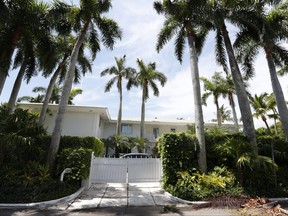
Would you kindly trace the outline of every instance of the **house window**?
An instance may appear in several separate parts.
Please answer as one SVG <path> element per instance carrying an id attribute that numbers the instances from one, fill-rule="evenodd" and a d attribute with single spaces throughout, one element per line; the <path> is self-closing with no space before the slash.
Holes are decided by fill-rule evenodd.
<path id="1" fill-rule="evenodd" d="M 159 135 L 159 128 L 153 128 L 153 137 L 156 139 Z"/>
<path id="2" fill-rule="evenodd" d="M 132 134 L 132 125 L 122 125 L 121 128 L 121 132 L 124 134 Z"/>
<path id="3" fill-rule="evenodd" d="M 176 129 L 175 128 L 171 128 L 171 132 L 175 133 L 176 131 Z"/>

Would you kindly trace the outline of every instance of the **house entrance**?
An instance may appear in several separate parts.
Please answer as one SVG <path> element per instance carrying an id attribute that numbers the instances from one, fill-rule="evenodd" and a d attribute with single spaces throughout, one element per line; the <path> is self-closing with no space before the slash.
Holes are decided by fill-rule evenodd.
<path id="1" fill-rule="evenodd" d="M 149 182 L 157 182 L 161 180 L 162 176 L 162 164 L 160 158 L 126 158 L 128 159 L 122 158 L 106 158 L 94 157 L 91 163 L 90 176 L 90 183 L 126 183 Z"/>

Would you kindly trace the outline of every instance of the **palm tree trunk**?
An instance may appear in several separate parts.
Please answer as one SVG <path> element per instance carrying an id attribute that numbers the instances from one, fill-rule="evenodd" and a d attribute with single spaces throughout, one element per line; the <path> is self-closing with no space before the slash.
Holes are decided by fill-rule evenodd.
<path id="1" fill-rule="evenodd" d="M 4 71 L 2 72 L 1 68 L 0 71 L 1 69 L 0 74 L 0 96 L 1 94 L 3 89 L 7 76 L 7 75 Z"/>
<path id="2" fill-rule="evenodd" d="M 16 101 L 21 85 L 25 72 L 25 70 L 27 65 L 25 59 L 24 62 L 22 64 L 15 81 L 14 84 L 9 100 L 8 104 L 8 108 L 12 111 L 15 105 Z"/>
<path id="3" fill-rule="evenodd" d="M 51 96 L 53 92 L 53 91 L 57 78 L 59 75 L 65 63 L 67 58 L 65 57 L 61 63 L 59 65 L 57 69 L 51 78 L 47 89 L 46 92 L 42 107 L 40 115 L 38 125 L 43 127 L 45 119 L 48 106 Z"/>
<path id="4" fill-rule="evenodd" d="M 240 72 L 238 64 L 236 60 L 232 45 L 229 37 L 227 29 L 223 21 L 222 33 L 225 45 L 229 60 L 233 81 L 235 88 L 240 110 L 243 123 L 243 126 L 244 132 L 248 139 L 251 144 L 254 145 L 255 149 L 255 153 L 257 153 L 257 146 L 255 129 L 251 110 L 249 101 L 247 95 L 243 80 Z"/>
<path id="5" fill-rule="evenodd" d="M 215 100 L 216 107 L 217 117 L 217 122 L 219 127 L 222 126 L 222 122 L 221 113 L 219 106 L 218 100 Z"/>
<path id="6" fill-rule="evenodd" d="M 84 25 L 76 42 L 72 51 L 69 65 L 67 73 L 65 77 L 65 79 L 60 102 L 58 106 L 58 110 L 55 122 L 55 124 L 51 139 L 51 143 L 49 149 L 47 159 L 47 165 L 48 163 L 50 173 L 53 175 L 54 171 L 55 162 L 58 151 L 63 125 L 64 116 L 68 102 L 70 94 L 72 87 L 73 80 L 75 75 L 75 68 L 78 57 L 79 50 L 85 38 L 86 33 L 89 26 L 90 20 L 87 20 Z"/>
<path id="7" fill-rule="evenodd" d="M 236 127 L 237 132 L 239 132 L 239 128 L 237 115 L 235 107 L 234 98 L 233 100 L 233 95 L 228 95 L 230 105 L 232 109 L 233 116 L 233 120 L 234 124 Z"/>
<path id="8" fill-rule="evenodd" d="M 121 129 L 122 113 L 122 97 L 123 99 L 122 92 L 122 80 L 120 80 L 119 83 L 119 108 L 118 112 L 117 127 L 116 134 L 119 135 L 121 134 Z"/>
<path id="9" fill-rule="evenodd" d="M 145 122 L 145 101 L 146 91 L 146 87 L 144 83 L 142 93 L 142 98 L 141 113 L 141 119 L 140 134 L 140 138 L 144 138 L 144 128 L 145 124 L 144 126 Z"/>
<path id="10" fill-rule="evenodd" d="M 189 45 L 190 61 L 191 72 L 192 82 L 193 92 L 194 102 L 195 124 L 196 136 L 198 140 L 200 146 L 199 157 L 199 162 L 198 160 L 199 167 L 202 172 L 206 172 L 207 170 L 206 151 L 205 138 L 204 129 L 203 110 L 202 112 L 201 94 L 199 77 L 198 62 L 198 58 L 196 53 L 195 44 L 195 40 L 192 34 L 188 34 L 187 36 Z"/>
<path id="11" fill-rule="evenodd" d="M 267 120 L 265 116 L 261 116 L 261 117 L 263 121 L 264 122 L 269 134 L 271 135 L 271 131 L 269 126 L 267 122 Z"/>
<path id="12" fill-rule="evenodd" d="M 278 79 L 276 71 L 275 66 L 272 55 L 269 49 L 264 47 L 265 52 L 268 65 L 269 69 L 271 82 L 273 90 L 274 95 L 275 95 L 277 107 L 282 125 L 284 130 L 286 139 L 288 139 L 288 111 L 284 96 L 280 83 Z"/>

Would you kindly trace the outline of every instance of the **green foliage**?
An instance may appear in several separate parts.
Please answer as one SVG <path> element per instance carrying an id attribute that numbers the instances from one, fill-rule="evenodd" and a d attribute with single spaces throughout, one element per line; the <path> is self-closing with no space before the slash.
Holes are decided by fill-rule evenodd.
<path id="1" fill-rule="evenodd" d="M 197 140 L 195 136 L 187 134 L 182 132 L 183 133 L 164 133 L 158 140 L 158 147 L 160 155 L 162 159 L 163 169 L 163 179 L 164 187 L 167 187 L 169 185 L 175 185 L 177 182 L 177 172 L 185 171 L 194 169 L 192 168 L 197 168 L 197 154 L 199 150 L 199 145 Z"/>
<path id="2" fill-rule="evenodd" d="M 183 198 L 191 200 L 199 200 L 204 199 L 210 197 L 228 195 L 239 195 L 244 193 L 243 189 L 237 185 L 236 178 L 232 172 L 228 171 L 226 167 L 215 167 L 212 171 L 207 174 L 203 174 L 198 172 L 193 173 L 192 176 L 188 171 L 182 172 L 177 172 L 178 179 L 177 183 L 174 187 L 170 187 L 172 193 L 177 196 Z"/>
<path id="3" fill-rule="evenodd" d="M 67 148 L 80 148 L 91 149 L 96 157 L 98 156 L 102 156 L 104 152 L 104 143 L 99 139 L 95 137 L 85 137 L 67 136 L 62 136 L 60 142 L 59 152 L 60 150 Z"/>
<path id="4" fill-rule="evenodd" d="M 37 125 L 38 119 L 38 115 L 22 109 L 18 108 L 13 111 L 9 111 L 9 109 L 5 106 L 1 106 L 0 109 L 0 148 L 0 165 L 3 163 L 7 164 L 12 163 L 17 163 L 17 166 L 22 167 L 30 160 L 37 160 L 38 156 L 42 153 L 36 141 L 37 138 L 46 134 L 46 130 L 44 128 Z"/>
<path id="5" fill-rule="evenodd" d="M 57 168 L 57 173 L 60 175 L 62 171 L 66 168 L 72 168 L 72 173 L 66 174 L 65 177 L 66 178 L 71 181 L 79 181 L 83 179 L 87 179 L 89 176 L 91 157 L 92 150 L 90 149 L 78 148 L 79 149 L 71 148 L 65 148 L 67 149 L 63 149 L 59 155 L 58 159 Z"/>

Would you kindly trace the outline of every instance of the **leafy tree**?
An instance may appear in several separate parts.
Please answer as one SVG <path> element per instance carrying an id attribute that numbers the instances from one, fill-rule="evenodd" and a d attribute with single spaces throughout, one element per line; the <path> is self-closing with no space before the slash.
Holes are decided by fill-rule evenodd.
<path id="1" fill-rule="evenodd" d="M 202 28 L 204 20 L 202 16 L 204 11 L 205 1 L 176 1 L 165 0 L 161 2 L 159 1 L 154 2 L 154 7 L 157 12 L 165 16 L 165 22 L 158 36 L 156 49 L 159 52 L 167 42 L 171 40 L 174 35 L 175 37 L 175 55 L 181 64 L 185 45 L 185 40 L 188 40 L 189 51 L 190 55 L 190 63 L 191 71 L 194 102 L 195 124 L 197 138 L 200 144 L 199 163 L 199 167 L 205 173 L 207 169 L 205 140 L 203 115 L 201 99 L 201 93 L 199 77 L 198 60 L 198 55 L 199 55 L 207 34 L 206 28 Z"/>
<path id="2" fill-rule="evenodd" d="M 200 80 L 203 81 L 204 85 L 204 89 L 205 91 L 203 95 L 202 96 L 202 103 L 207 106 L 207 102 L 206 104 L 207 98 L 211 95 L 213 95 L 214 103 L 216 105 L 216 109 L 218 126 L 220 126 L 222 125 L 221 112 L 219 104 L 219 97 L 224 93 L 226 89 L 223 80 L 221 76 L 221 72 L 215 72 L 210 81 L 209 79 L 208 79 L 204 77 L 200 77 Z"/>
<path id="3" fill-rule="evenodd" d="M 121 32 L 116 22 L 108 17 L 102 15 L 108 12 L 112 5 L 110 0 L 97 1 L 95 0 L 80 0 L 80 8 L 74 8 L 74 7 L 67 11 L 67 17 L 72 16 L 75 22 L 74 29 L 78 35 L 77 40 L 72 51 L 69 64 L 67 73 L 66 74 L 63 88 L 60 102 L 58 107 L 58 111 L 55 122 L 55 126 L 52 134 L 50 147 L 48 152 L 47 163 L 49 166 L 50 173 L 53 173 L 57 152 L 58 152 L 63 123 L 63 119 L 66 108 L 69 98 L 75 73 L 74 74 L 77 58 L 78 60 L 79 51 L 86 38 L 88 41 L 89 47 L 92 53 L 92 58 L 95 57 L 97 52 L 100 51 L 100 40 L 108 48 L 112 49 L 114 45 L 116 40 L 121 38 Z M 102 37 L 98 36 L 100 31 L 101 36 Z"/>
<path id="4" fill-rule="evenodd" d="M 283 66 L 283 63 L 287 65 L 288 61 L 288 51 L 280 45 L 281 41 L 288 38 L 287 17 L 287 1 L 282 2 L 276 1 L 265 1 L 255 4 L 250 13 L 250 19 L 253 19 L 253 26 L 251 23 L 247 23 L 247 25 L 243 26 L 235 42 L 235 47 L 239 48 L 239 59 L 242 60 L 247 72 L 253 75 L 253 61 L 257 55 L 261 47 L 264 51 L 268 65 L 272 87 L 275 96 L 280 118 L 285 132 L 286 138 L 288 138 L 288 111 L 283 92 L 277 76 L 276 66 Z M 269 4 L 276 4 L 276 6 L 264 7 Z"/>
<path id="5" fill-rule="evenodd" d="M 149 88 L 151 88 L 154 96 L 159 96 L 159 89 L 157 85 L 156 81 L 159 81 L 162 88 L 165 84 L 167 80 L 166 76 L 162 73 L 156 70 L 156 64 L 155 62 L 147 64 L 144 63 L 142 59 L 137 59 L 137 63 L 139 70 L 136 75 L 134 80 L 130 80 L 130 82 L 128 82 L 128 89 L 130 89 L 133 85 L 138 86 L 140 86 L 142 90 L 142 95 L 141 116 L 140 137 L 140 138 L 144 138 L 145 116 L 145 104 L 147 100 L 149 97 Z"/>
<path id="6" fill-rule="evenodd" d="M 113 66 L 102 71 L 100 75 L 102 76 L 109 75 L 115 75 L 108 82 L 105 87 L 105 92 L 109 92 L 110 91 L 112 86 L 115 82 L 117 83 L 117 87 L 119 94 L 119 106 L 117 122 L 116 133 L 118 136 L 121 132 L 122 111 L 122 102 L 123 94 L 122 85 L 123 79 L 127 79 L 128 80 L 133 78 L 135 73 L 136 73 L 135 69 L 134 69 L 130 67 L 125 67 L 126 58 L 125 54 L 123 57 L 119 59 L 115 56 L 115 60 L 117 67 Z"/>

